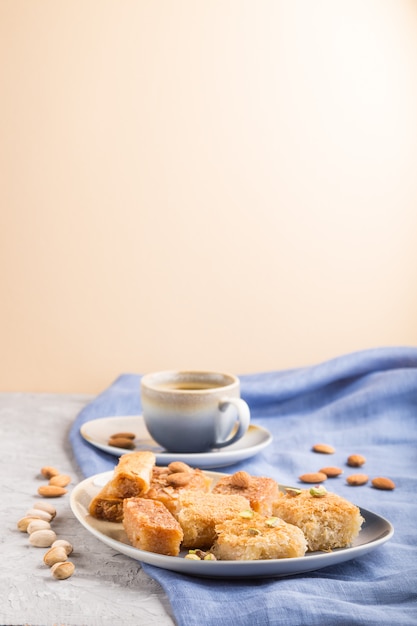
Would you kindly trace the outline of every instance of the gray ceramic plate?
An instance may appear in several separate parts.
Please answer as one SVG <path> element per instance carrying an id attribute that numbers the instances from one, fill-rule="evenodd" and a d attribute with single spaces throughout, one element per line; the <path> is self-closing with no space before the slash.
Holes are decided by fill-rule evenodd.
<path id="1" fill-rule="evenodd" d="M 223 578 L 279 577 L 303 573 L 342 563 L 362 556 L 379 547 L 393 536 L 394 529 L 390 522 L 374 513 L 361 508 L 361 513 L 365 520 L 358 537 L 349 548 L 337 549 L 329 553 L 317 552 L 308 553 L 303 557 L 274 560 L 246 561 L 194 561 L 183 558 L 185 553 L 177 557 L 166 556 L 137 549 L 129 544 L 122 525 L 98 520 L 88 515 L 88 506 L 92 498 L 112 476 L 114 472 L 105 472 L 84 480 L 73 489 L 71 495 L 71 507 L 74 514 L 81 524 L 98 539 L 116 551 L 139 561 L 165 569 L 193 576 Z M 213 472 L 205 472 L 213 479 L 213 483 L 225 474 Z"/>

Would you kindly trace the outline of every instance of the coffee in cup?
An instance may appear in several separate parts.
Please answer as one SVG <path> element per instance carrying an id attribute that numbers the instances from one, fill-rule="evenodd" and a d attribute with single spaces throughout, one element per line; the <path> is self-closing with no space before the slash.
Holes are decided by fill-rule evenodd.
<path id="1" fill-rule="evenodd" d="M 240 396 L 240 380 L 234 375 L 220 372 L 200 371 L 164 371 L 144 375 L 141 380 L 141 397 L 143 417 L 148 431 L 155 441 L 168 451 L 179 453 L 198 453 L 228 446 L 237 441 L 246 433 L 250 422 L 250 413 L 248 405 Z"/>

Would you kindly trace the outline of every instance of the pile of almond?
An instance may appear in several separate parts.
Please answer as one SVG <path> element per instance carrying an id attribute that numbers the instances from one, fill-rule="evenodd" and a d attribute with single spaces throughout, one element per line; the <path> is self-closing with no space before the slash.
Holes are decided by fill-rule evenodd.
<path id="1" fill-rule="evenodd" d="M 134 441 L 136 437 L 135 433 L 129 432 L 118 432 L 110 436 L 108 440 L 108 445 L 114 447 L 125 449 L 129 449 L 133 450 L 135 447 Z"/>
<path id="2" fill-rule="evenodd" d="M 37 493 L 43 497 L 53 498 L 51 497 L 59 497 L 67 493 L 67 489 L 64 488 L 71 483 L 71 477 L 65 474 L 61 474 L 57 469 L 51 466 L 43 466 L 40 472 L 42 476 L 48 480 L 48 484 L 40 486 Z"/>
<path id="3" fill-rule="evenodd" d="M 302 474 L 299 478 L 300 482 L 320 484 L 329 478 L 335 478 L 339 476 L 343 473 L 343 469 L 336 466 L 326 466 L 315 472 Z M 382 490 L 393 490 L 396 486 L 392 480 L 386 477 L 376 477 L 372 479 L 371 483 L 374 488 Z M 360 486 L 369 483 L 369 476 L 364 473 L 354 473 L 347 476 L 346 481 L 349 486 Z M 354 468 L 361 468 L 366 462 L 366 458 L 360 454 L 350 454 L 346 461 L 346 466 Z M 312 451 L 321 454 L 334 454 L 336 450 L 333 446 L 325 443 L 317 443 L 312 446 Z"/>

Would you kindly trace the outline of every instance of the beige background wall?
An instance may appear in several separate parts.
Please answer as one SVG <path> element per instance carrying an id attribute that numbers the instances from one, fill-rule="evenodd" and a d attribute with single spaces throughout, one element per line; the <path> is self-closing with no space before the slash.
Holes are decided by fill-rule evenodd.
<path id="1" fill-rule="evenodd" d="M 219 368 L 241 373 L 303 366 L 347 352 L 383 345 L 417 345 L 417 2 L 413 0 L 112 0 L 0 0 L 0 177 L 1 227 L 0 390 L 99 392 L 121 373 L 176 367 Z"/>

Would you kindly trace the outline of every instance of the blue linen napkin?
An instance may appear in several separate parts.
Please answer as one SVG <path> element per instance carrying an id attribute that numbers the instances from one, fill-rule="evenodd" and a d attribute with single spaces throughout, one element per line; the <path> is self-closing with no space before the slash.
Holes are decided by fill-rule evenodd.
<path id="1" fill-rule="evenodd" d="M 268 624 L 284 626 L 323 626 L 386 625 L 409 626 L 417 622 L 417 347 L 397 347 L 366 350 L 342 356 L 314 366 L 289 370 L 265 372 L 241 376 L 242 397 L 250 404 L 252 422 L 268 429 L 275 438 L 270 446 L 250 459 L 221 470 L 232 472 L 243 469 L 253 474 L 271 476 L 283 484 L 299 485 L 298 476 L 306 472 L 314 472 L 326 465 L 337 465 L 344 469 L 344 475 L 326 482 L 328 489 L 388 519 L 395 526 L 394 538 L 370 553 L 357 559 L 309 573 L 273 579 L 221 580 L 190 577 L 143 564 L 145 571 L 160 583 L 169 597 L 178 626 L 263 626 Z M 139 374 L 123 374 L 79 414 L 70 432 L 70 439 L 76 459 L 85 476 L 112 469 L 117 462 L 116 458 L 98 450 L 84 441 L 79 433 L 80 425 L 98 417 L 140 414 Z M 359 471 L 346 467 L 346 458 L 353 453 L 365 455 L 367 462 L 360 470 L 371 477 L 387 476 L 396 482 L 395 491 L 379 491 L 370 486 L 350 487 L 345 482 L 346 475 Z M 314 443 L 328 443 L 335 447 L 336 453 L 330 457 L 311 452 Z"/>

